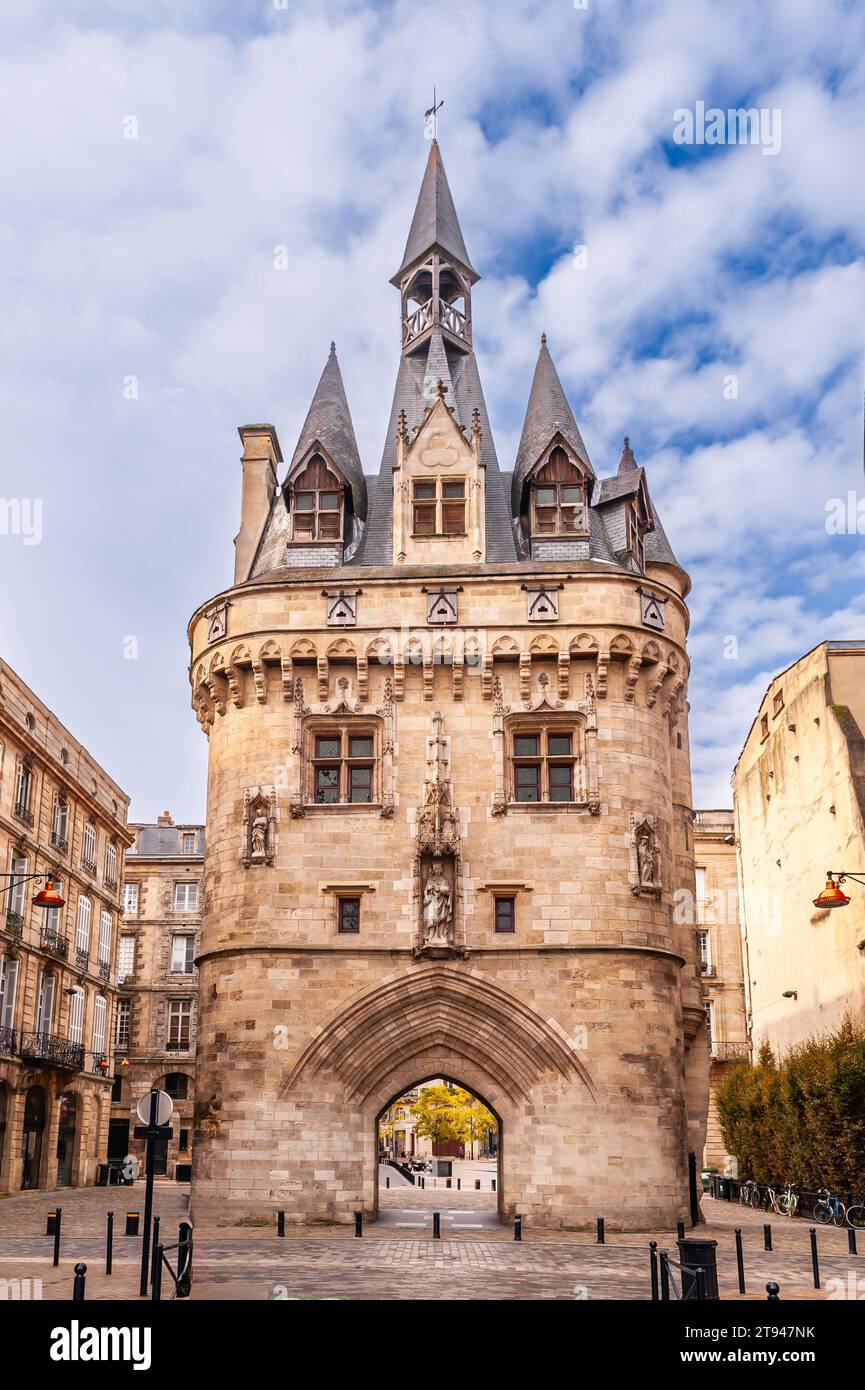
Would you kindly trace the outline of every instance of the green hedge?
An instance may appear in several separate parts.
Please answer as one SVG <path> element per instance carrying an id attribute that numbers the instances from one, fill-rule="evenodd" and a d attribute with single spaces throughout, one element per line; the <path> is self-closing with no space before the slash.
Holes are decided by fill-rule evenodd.
<path id="1" fill-rule="evenodd" d="M 738 1158 L 740 1177 L 776 1185 L 789 1181 L 809 1191 L 824 1187 L 845 1197 L 858 1196 L 865 1186 L 865 1027 L 849 1018 L 836 1033 L 808 1039 L 777 1060 L 767 1043 L 760 1050 L 756 1063 L 739 1065 L 717 1088 L 716 1100 L 725 1147 Z"/>

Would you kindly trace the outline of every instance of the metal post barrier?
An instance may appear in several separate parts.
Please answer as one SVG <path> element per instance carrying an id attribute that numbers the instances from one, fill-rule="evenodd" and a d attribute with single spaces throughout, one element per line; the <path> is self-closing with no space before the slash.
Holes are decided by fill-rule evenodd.
<path id="1" fill-rule="evenodd" d="M 605 1244 L 605 1219 L 602 1217 L 597 1217 L 597 1235 L 596 1239 L 598 1244 Z"/>
<path id="2" fill-rule="evenodd" d="M 458 1176 L 457 1181 L 457 1191 L 461 1190 L 461 1180 Z"/>
<path id="3" fill-rule="evenodd" d="M 658 1266 L 657 1245 L 657 1241 L 651 1241 L 649 1245 L 650 1255 L 650 1275 L 651 1297 L 652 1301 L 658 1301 L 659 1297 L 658 1278 Z"/>
<path id="4" fill-rule="evenodd" d="M 446 1180 L 445 1184 L 447 1189 L 450 1189 L 452 1181 L 450 1177 L 449 1176 Z"/>
<path id="5" fill-rule="evenodd" d="M 362 1238 L 363 1234 L 363 1214 L 362 1210 L 355 1211 L 355 1238 Z"/>
<path id="6" fill-rule="evenodd" d="M 425 1189 L 425 1176 L 421 1176 L 421 1187 L 424 1191 Z"/>
<path id="7" fill-rule="evenodd" d="M 386 1175 L 386 1188 L 389 1189 L 389 1175 Z"/>
<path id="8" fill-rule="evenodd" d="M 105 1271 L 106 1275 L 112 1275 L 113 1245 L 113 1211 L 108 1211 L 107 1216 L 106 1249 L 106 1266 Z"/>
<path id="9" fill-rule="evenodd" d="M 707 1301 L 706 1282 L 706 1272 L 702 1267 L 698 1266 L 693 1271 L 694 1279 L 695 1301 Z M 684 1289 L 684 1278 L 683 1280 L 683 1291 Z"/>
<path id="10" fill-rule="evenodd" d="M 676 1230 L 677 1228 L 677 1236 L 678 1240 L 683 1240 L 685 1237 L 685 1229 L 684 1222 L 678 1220 Z"/>
<path id="11" fill-rule="evenodd" d="M 79 1263 L 74 1266 L 74 1279 L 73 1286 L 72 1301 L 85 1301 L 85 1289 L 87 1266 L 85 1263 Z"/>
<path id="12" fill-rule="evenodd" d="M 154 1239 L 152 1275 L 152 1286 L 151 1295 L 152 1301 L 161 1302 L 161 1289 L 163 1254 L 163 1246 Z M 155 1228 L 158 1216 L 153 1223 Z M 180 1254 L 178 1250 L 178 1263 L 180 1258 Z"/>
<path id="13" fill-rule="evenodd" d="M 494 1177 L 492 1180 L 492 1189 L 491 1189 L 494 1193 L 496 1190 L 496 1180 Z"/>
<path id="14" fill-rule="evenodd" d="M 522 1219 L 520 1215 L 516 1215 L 514 1225 L 514 1241 L 522 1241 Z"/>
<path id="15" fill-rule="evenodd" d="M 688 1153 L 689 1190 L 691 1223 L 694 1227 L 699 1223 L 700 1217 L 699 1201 L 697 1179 L 697 1161 L 695 1152 Z"/>
<path id="16" fill-rule="evenodd" d="M 285 1237 L 285 1214 L 284 1210 L 279 1210 L 277 1213 L 277 1237 Z"/>
<path id="17" fill-rule="evenodd" d="M 763 1228 L 764 1238 L 764 1251 L 773 1251 L 772 1236 L 772 1229 L 771 1224 L 764 1224 Z"/>
<path id="18" fill-rule="evenodd" d="M 661 1295 L 661 1301 L 670 1301 L 668 1255 L 666 1251 L 662 1251 L 660 1257 Z"/>
<path id="19" fill-rule="evenodd" d="M 848 1253 L 855 1255 L 859 1252 L 857 1252 L 856 1230 L 854 1227 L 850 1226 L 847 1231 L 848 1243 Z"/>
<path id="20" fill-rule="evenodd" d="M 817 1247 L 816 1228 L 810 1228 L 810 1242 L 814 1289 L 818 1289 L 821 1287 L 820 1283 L 819 1264 Z"/>
<path id="21" fill-rule="evenodd" d="M 440 1217 L 440 1213 L 436 1211 L 433 1214 L 433 1239 L 441 1239 Z"/>
<path id="22" fill-rule="evenodd" d="M 746 1289 L 744 1263 L 743 1251 L 742 1234 L 741 1228 L 736 1228 L 735 1232 L 736 1252 L 738 1280 L 739 1293 L 743 1295 L 746 1293 Z"/>
<path id="23" fill-rule="evenodd" d="M 53 1256 L 53 1266 L 57 1267 L 59 1264 L 62 1213 L 62 1209 L 58 1206 L 55 1210 L 54 1239 Z"/>
<path id="24" fill-rule="evenodd" d="M 766 1284 L 767 1296 L 767 1301 L 779 1301 L 779 1285 L 773 1281 Z"/>
<path id="25" fill-rule="evenodd" d="M 193 1228 L 190 1222 L 183 1220 L 179 1223 L 178 1234 L 178 1279 L 176 1285 L 177 1297 L 189 1297 L 192 1284 Z M 183 1268 L 184 1274 L 180 1273 Z"/>
<path id="26" fill-rule="evenodd" d="M 712 1301 L 720 1299 L 717 1278 L 716 1249 L 718 1241 L 694 1237 L 681 1239 L 677 1241 L 682 1269 L 682 1289 L 684 1298 L 685 1286 L 685 1269 L 696 1278 L 695 1270 L 701 1269 L 704 1273 L 704 1282 L 702 1286 L 702 1298 Z M 698 1295 L 700 1286 L 698 1280 Z"/>
<path id="27" fill-rule="evenodd" d="M 159 1245 L 159 1238 L 160 1218 L 157 1214 L 153 1219 L 152 1228 L 152 1253 L 150 1279 L 153 1284 L 157 1277 L 157 1269 L 160 1265 L 161 1261 L 161 1248 Z"/>
<path id="28" fill-rule="evenodd" d="M 475 1181 L 475 1190 L 480 1190 L 481 1186 L 481 1181 L 478 1177 Z"/>

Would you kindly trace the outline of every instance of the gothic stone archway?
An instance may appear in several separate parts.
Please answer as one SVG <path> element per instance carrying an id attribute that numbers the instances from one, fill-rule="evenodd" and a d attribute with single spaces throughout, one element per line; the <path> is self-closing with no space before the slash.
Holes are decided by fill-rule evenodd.
<path id="1" fill-rule="evenodd" d="M 447 1076 L 480 1097 L 498 1117 L 503 1138 L 499 1163 L 500 1214 L 505 1218 L 526 1201 L 548 1144 L 568 1144 L 581 1109 L 595 1109 L 595 1087 L 573 1041 L 508 991 L 476 972 L 455 966 L 429 965 L 392 979 L 362 994 L 327 1020 L 286 1077 L 280 1099 L 296 1106 L 308 1124 L 313 1113 L 324 1119 L 322 1097 L 328 1100 L 328 1116 L 317 1137 L 318 1172 L 327 1172 L 328 1144 L 332 1159 L 349 1154 L 346 1176 L 368 1214 L 377 1212 L 377 1118 L 393 1099 L 422 1077 Z M 319 1219 L 345 1219 L 345 1213 L 318 1203 Z M 539 1125 L 543 1125 L 543 1142 L 538 1148 Z"/>

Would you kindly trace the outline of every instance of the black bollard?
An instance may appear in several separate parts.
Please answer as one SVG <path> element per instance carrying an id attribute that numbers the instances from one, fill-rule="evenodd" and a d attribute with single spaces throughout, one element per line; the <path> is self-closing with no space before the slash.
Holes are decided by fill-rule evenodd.
<path id="1" fill-rule="evenodd" d="M 850 1226 L 847 1231 L 848 1243 L 848 1252 L 853 1255 L 857 1254 L 856 1230 L 854 1227 Z"/>
<path id="2" fill-rule="evenodd" d="M 113 1211 L 108 1211 L 107 1216 L 106 1251 L 106 1266 L 105 1271 L 106 1275 L 112 1275 L 113 1243 Z"/>
<path id="3" fill-rule="evenodd" d="M 685 1237 L 685 1227 L 684 1222 L 678 1220 L 677 1225 L 677 1236 L 678 1240 L 683 1240 Z"/>
<path id="4" fill-rule="evenodd" d="M 690 1152 L 688 1156 L 689 1188 L 690 1214 L 692 1227 L 700 1222 L 700 1214 L 697 1175 L 697 1162 L 695 1152 Z"/>
<path id="5" fill-rule="evenodd" d="M 193 1231 L 192 1223 L 181 1219 L 178 1230 L 178 1278 L 176 1286 L 176 1297 L 181 1298 L 190 1296 L 192 1281 L 192 1251 L 191 1246 Z M 185 1245 L 186 1249 L 180 1249 Z M 184 1271 L 181 1276 L 180 1270 Z"/>
<path id="6" fill-rule="evenodd" d="M 491 1189 L 494 1193 L 496 1190 L 496 1180 L 494 1177 L 492 1180 L 492 1187 Z"/>
<path id="7" fill-rule="evenodd" d="M 819 1264 L 817 1247 L 816 1228 L 810 1228 L 810 1241 L 814 1288 L 818 1290 L 821 1286 L 820 1283 Z"/>
<path id="8" fill-rule="evenodd" d="M 461 1180 L 458 1176 L 457 1181 L 457 1191 L 461 1190 Z"/>
<path id="9" fill-rule="evenodd" d="M 669 1259 L 667 1251 L 662 1251 L 660 1257 L 661 1297 L 661 1301 L 670 1301 L 669 1280 Z"/>
<path id="10" fill-rule="evenodd" d="M 389 1189 L 389 1175 L 386 1175 L 386 1188 Z"/>
<path id="11" fill-rule="evenodd" d="M 736 1228 L 735 1233 L 736 1252 L 739 1294 L 745 1295 L 746 1291 L 743 1249 L 741 1228 Z"/>
<path id="12" fill-rule="evenodd" d="M 362 1238 L 363 1234 L 363 1212 L 361 1210 L 355 1212 L 355 1238 Z"/>
<path id="13" fill-rule="evenodd" d="M 285 1237 L 285 1214 L 284 1210 L 279 1210 L 277 1213 L 277 1237 Z"/>
<path id="14" fill-rule="evenodd" d="M 154 1242 L 152 1270 L 152 1279 L 151 1300 L 157 1302 L 161 1301 L 161 1287 L 163 1246 L 155 1241 Z M 156 1217 L 154 1224 L 159 1220 Z M 178 1252 L 178 1259 L 179 1261 L 180 1252 Z"/>
<path id="15" fill-rule="evenodd" d="M 764 1251 L 773 1251 L 772 1236 L 772 1229 L 771 1224 L 764 1224 L 763 1228 L 764 1238 Z"/>
<path id="16" fill-rule="evenodd" d="M 56 1268 L 59 1264 L 61 1230 L 62 1212 L 61 1207 L 58 1206 L 55 1211 L 54 1237 L 53 1258 L 53 1266 Z"/>
<path id="17" fill-rule="evenodd" d="M 766 1284 L 767 1296 L 767 1301 L 779 1301 L 779 1285 L 773 1281 Z"/>
<path id="18" fill-rule="evenodd" d="M 425 1176 L 421 1176 L 421 1187 L 424 1191 L 425 1189 Z"/>
<path id="19" fill-rule="evenodd" d="M 602 1217 L 597 1217 L 597 1244 L 605 1244 L 605 1219 Z"/>
<path id="20" fill-rule="evenodd" d="M 159 1243 L 160 1216 L 156 1215 L 153 1219 L 152 1234 L 151 1280 L 151 1284 L 155 1284 L 158 1277 L 162 1277 L 156 1273 L 161 1266 L 161 1247 Z M 160 1301 L 157 1297 L 156 1301 Z"/>
<path id="21" fill-rule="evenodd" d="M 685 1269 L 692 1274 L 698 1293 L 703 1299 L 714 1301 L 720 1298 L 717 1279 L 716 1251 L 717 1241 L 703 1238 L 681 1238 L 677 1241 L 682 1269 L 682 1295 L 685 1296 Z M 703 1280 L 698 1279 L 696 1272 L 697 1268 L 703 1271 Z"/>
<path id="22" fill-rule="evenodd" d="M 522 1219 L 520 1215 L 515 1215 L 514 1234 L 514 1240 L 521 1242 L 522 1240 Z"/>
<path id="23" fill-rule="evenodd" d="M 475 1179 L 475 1190 L 480 1190 L 481 1185 L 481 1181 L 479 1178 Z"/>
<path id="24" fill-rule="evenodd" d="M 649 1245 L 650 1253 L 650 1275 L 651 1297 L 652 1301 L 658 1301 L 659 1297 L 658 1280 L 658 1266 L 657 1245 L 657 1241 L 651 1241 Z"/>
<path id="25" fill-rule="evenodd" d="M 446 1179 L 446 1188 L 449 1189 L 451 1188 L 452 1181 L 450 1177 L 449 1177 L 447 1178 Z"/>
<path id="26" fill-rule="evenodd" d="M 74 1266 L 74 1279 L 73 1286 L 72 1301 L 85 1301 L 85 1283 L 87 1268 L 86 1263 L 79 1263 Z"/>
<path id="27" fill-rule="evenodd" d="M 441 1239 L 440 1217 L 440 1213 L 436 1211 L 433 1214 L 433 1239 Z"/>

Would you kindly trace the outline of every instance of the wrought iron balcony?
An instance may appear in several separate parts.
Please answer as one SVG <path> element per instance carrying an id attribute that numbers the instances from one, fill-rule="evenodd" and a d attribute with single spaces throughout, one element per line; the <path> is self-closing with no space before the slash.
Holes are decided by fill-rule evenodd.
<path id="1" fill-rule="evenodd" d="M 23 1058 L 74 1071 L 82 1070 L 84 1061 L 84 1046 L 47 1033 L 21 1033 L 20 1054 Z"/>
<path id="2" fill-rule="evenodd" d="M 87 950 L 80 947 L 76 947 L 76 963 L 79 968 L 86 970 L 88 966 L 89 959 L 89 955 Z"/>
<path id="3" fill-rule="evenodd" d="M 20 936 L 23 932 L 24 919 L 22 914 L 12 910 L 8 910 L 6 914 L 5 923 L 6 930 L 12 934 Z"/>
<path id="4" fill-rule="evenodd" d="M 98 972 L 101 978 L 106 980 L 109 979 L 110 973 L 110 962 L 102 960 L 100 960 L 98 964 Z"/>
<path id="5" fill-rule="evenodd" d="M 21 802 L 16 802 L 14 806 L 14 815 L 31 828 L 34 824 L 34 816 L 29 810 L 26 804 Z"/>
<path id="6" fill-rule="evenodd" d="M 0 1053 L 8 1055 L 16 1054 L 17 1049 L 17 1032 L 12 1028 L 4 1026 L 0 1028 Z"/>
<path id="7" fill-rule="evenodd" d="M 111 877 L 106 874 L 103 879 L 104 887 L 110 892 L 116 892 L 118 887 L 118 883 L 116 879 Z"/>
<path id="8" fill-rule="evenodd" d="M 60 852 L 65 853 L 68 851 L 68 841 L 57 832 L 52 830 L 50 838 L 52 846 L 56 847 Z"/>
<path id="9" fill-rule="evenodd" d="M 168 1041 L 166 1044 L 166 1052 L 189 1052 L 190 1048 L 190 1043 L 188 1039 L 185 1041 Z"/>
<path id="10" fill-rule="evenodd" d="M 721 1061 L 747 1061 L 750 1055 L 749 1044 L 745 1041 L 721 1041 L 713 1040 L 711 1047 L 711 1054 L 712 1060 Z"/>
<path id="11" fill-rule="evenodd" d="M 95 862 L 86 858 L 82 858 L 82 867 L 86 873 L 95 878 L 97 874 L 97 866 Z"/>
<path id="12" fill-rule="evenodd" d="M 57 931 L 47 927 L 43 927 L 41 935 L 41 948 L 60 958 L 65 959 L 68 955 L 69 941 Z"/>

